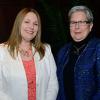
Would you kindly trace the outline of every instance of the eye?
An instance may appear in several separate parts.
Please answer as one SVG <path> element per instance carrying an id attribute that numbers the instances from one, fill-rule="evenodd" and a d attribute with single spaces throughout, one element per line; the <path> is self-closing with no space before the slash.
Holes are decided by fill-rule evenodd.
<path id="1" fill-rule="evenodd" d="M 38 26 L 38 23 L 34 23 L 34 25 Z"/>
<path id="2" fill-rule="evenodd" d="M 29 23 L 29 21 L 24 21 L 24 23 Z"/>
<path id="3" fill-rule="evenodd" d="M 76 24 L 78 22 L 71 21 L 70 24 Z"/>

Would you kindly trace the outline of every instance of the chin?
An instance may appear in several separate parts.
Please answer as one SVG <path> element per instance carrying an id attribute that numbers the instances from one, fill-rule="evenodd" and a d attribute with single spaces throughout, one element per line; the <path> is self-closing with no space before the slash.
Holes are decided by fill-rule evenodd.
<path id="1" fill-rule="evenodd" d="M 74 39 L 75 42 L 80 42 L 85 39 Z"/>
<path id="2" fill-rule="evenodd" d="M 74 38 L 76 37 L 73 38 L 73 39 L 75 42 L 79 42 L 84 40 L 86 37 L 82 36 L 84 37 L 81 36 L 79 37 Z"/>

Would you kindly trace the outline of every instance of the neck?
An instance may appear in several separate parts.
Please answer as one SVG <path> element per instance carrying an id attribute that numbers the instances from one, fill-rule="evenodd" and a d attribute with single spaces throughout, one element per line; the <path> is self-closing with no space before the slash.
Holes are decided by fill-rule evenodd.
<path id="1" fill-rule="evenodd" d="M 74 42 L 76 41 L 72 40 L 73 45 L 77 47 L 78 48 L 85 44 L 85 46 L 88 42 L 88 40 L 89 42 L 92 37 L 93 39 L 93 35 L 90 33 L 85 39 L 79 42 Z"/>
<path id="2" fill-rule="evenodd" d="M 19 48 L 20 48 L 26 51 L 30 49 L 31 49 L 31 43 L 29 42 L 21 42 L 20 46 L 19 44 Z"/>

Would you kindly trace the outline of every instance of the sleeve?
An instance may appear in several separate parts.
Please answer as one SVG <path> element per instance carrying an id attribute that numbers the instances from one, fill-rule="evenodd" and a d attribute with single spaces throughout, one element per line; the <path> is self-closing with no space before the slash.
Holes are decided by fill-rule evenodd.
<path id="1" fill-rule="evenodd" d="M 0 91 L 0 100 L 13 100 L 8 96 L 4 93 L 5 92 Z"/>
<path id="2" fill-rule="evenodd" d="M 65 63 L 66 59 L 65 60 L 66 56 L 65 58 L 66 54 L 66 50 L 65 49 L 67 48 L 61 48 L 59 52 L 57 53 L 56 57 L 55 61 L 56 59 L 57 71 L 57 76 L 59 85 L 59 89 L 58 93 L 57 98 L 56 100 L 66 100 L 64 92 L 64 88 L 63 84 L 62 80 L 63 82 L 62 76 L 63 64 Z"/>
<path id="3" fill-rule="evenodd" d="M 97 52 L 97 59 L 96 57 L 97 62 L 96 71 L 97 75 L 96 73 L 96 83 L 97 81 L 96 86 L 97 84 L 96 88 L 97 86 L 96 93 L 94 95 L 92 100 L 100 100 L 100 43 L 97 48 L 96 54 Z"/>
<path id="4" fill-rule="evenodd" d="M 58 92 L 58 82 L 56 72 L 56 64 L 52 53 L 51 50 L 50 46 L 48 44 L 48 50 L 49 56 L 48 54 L 49 58 L 48 56 L 49 61 L 50 71 L 50 77 L 48 89 L 47 91 L 49 91 L 47 93 L 46 100 L 56 100 Z"/>
<path id="5" fill-rule="evenodd" d="M 3 53 L 4 51 L 2 47 L 0 45 L 0 100 L 12 100 L 6 93 L 3 87 L 4 87 L 3 84 L 4 84 L 3 73 L 3 68 L 4 66 L 2 62 L 4 61 L 3 57 Z"/>

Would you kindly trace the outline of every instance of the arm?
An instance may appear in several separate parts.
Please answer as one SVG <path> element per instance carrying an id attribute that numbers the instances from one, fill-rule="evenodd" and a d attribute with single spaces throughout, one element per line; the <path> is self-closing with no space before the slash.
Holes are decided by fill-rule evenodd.
<path id="1" fill-rule="evenodd" d="M 96 54 L 97 52 L 97 59 L 96 57 L 97 62 L 96 69 L 96 86 L 97 84 L 96 88 L 97 87 L 95 95 L 93 96 L 93 100 L 100 100 L 100 43 L 97 48 Z"/>
<path id="2" fill-rule="evenodd" d="M 58 92 L 58 84 L 56 72 L 56 66 L 53 55 L 52 54 L 50 46 L 48 46 L 49 50 L 48 53 L 49 51 L 49 56 L 48 57 L 49 61 L 50 73 L 50 77 L 49 81 L 48 90 L 46 98 L 46 100 L 56 100 L 56 99 Z"/>
<path id="3" fill-rule="evenodd" d="M 66 62 L 67 50 L 67 46 L 63 47 L 65 48 L 61 48 L 61 49 L 58 53 L 56 57 L 57 71 L 57 76 L 59 84 L 59 89 L 58 93 L 57 100 L 67 100 L 67 98 L 65 96 L 63 82 L 63 78 L 62 77 L 64 64 Z"/>
<path id="4" fill-rule="evenodd" d="M 0 100 L 13 100 L 3 92 L 0 91 Z"/>
<path id="5" fill-rule="evenodd" d="M 4 77 L 4 72 L 3 74 L 4 70 L 4 66 L 5 60 L 4 62 L 5 58 L 4 60 L 4 54 L 6 56 L 3 48 L 4 48 L 1 44 L 0 47 L 0 100 L 13 100 L 6 94 L 5 90 L 6 91 L 4 88 L 4 82 L 5 84 Z"/>
<path id="6" fill-rule="evenodd" d="M 3 80 L 3 76 L 2 72 L 3 74 L 2 69 L 2 65 L 0 61 L 0 100 L 12 100 L 5 92 L 3 86 L 4 82 L 3 84 L 4 80 L 3 82 L 4 78 Z"/>

